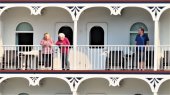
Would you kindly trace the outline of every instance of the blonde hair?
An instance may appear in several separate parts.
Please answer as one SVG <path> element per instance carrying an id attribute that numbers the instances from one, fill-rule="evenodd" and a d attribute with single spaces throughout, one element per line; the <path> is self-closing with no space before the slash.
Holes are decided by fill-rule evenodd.
<path id="1" fill-rule="evenodd" d="M 44 32 L 44 36 L 47 35 L 48 35 L 50 34 L 46 32 L 45 34 Z"/>
<path id="2" fill-rule="evenodd" d="M 45 35 L 48 35 L 51 40 L 50 34 L 46 32 L 45 34 L 44 32 L 44 36 L 43 39 L 45 39 Z"/>
<path id="3" fill-rule="evenodd" d="M 63 33 L 59 33 L 59 35 L 58 36 L 63 38 L 64 36 L 65 38 L 65 34 Z"/>

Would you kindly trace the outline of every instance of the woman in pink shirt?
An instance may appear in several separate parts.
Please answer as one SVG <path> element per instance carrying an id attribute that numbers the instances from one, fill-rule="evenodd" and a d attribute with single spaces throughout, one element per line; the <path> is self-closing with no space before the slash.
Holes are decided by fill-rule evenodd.
<path id="1" fill-rule="evenodd" d="M 45 33 L 43 38 L 40 43 L 40 44 L 42 47 L 42 54 L 43 60 L 42 58 L 43 64 L 44 65 L 46 66 L 44 67 L 50 67 L 52 70 L 53 68 L 53 64 L 52 66 L 51 68 L 51 63 L 52 65 L 53 63 L 52 58 L 53 60 L 52 56 L 53 50 L 52 48 L 53 42 L 49 34 L 50 33 Z"/>
<path id="2" fill-rule="evenodd" d="M 57 43 L 55 44 L 60 46 L 60 50 L 62 54 L 62 69 L 65 70 L 69 70 L 69 63 L 68 59 L 69 47 L 70 43 L 68 39 L 68 37 L 67 39 L 63 33 L 59 33 L 59 40 L 56 42 Z"/>

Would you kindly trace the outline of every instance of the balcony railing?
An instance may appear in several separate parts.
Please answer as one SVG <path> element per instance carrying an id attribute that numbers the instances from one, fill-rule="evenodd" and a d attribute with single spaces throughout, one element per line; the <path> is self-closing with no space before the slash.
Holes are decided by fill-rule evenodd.
<path id="1" fill-rule="evenodd" d="M 83 45 L 79 45 L 73 48 L 73 46 L 52 46 L 51 49 L 46 49 L 48 50 L 44 52 L 43 47 L 38 45 L 21 46 L 17 45 L 3 45 L 5 46 L 0 46 L 0 69 L 5 70 L 154 70 L 154 65 L 158 65 L 156 69 L 159 70 L 169 70 L 170 68 L 170 46 L 159 46 L 158 54 L 156 55 L 158 59 L 158 64 L 154 64 L 155 54 L 154 56 L 155 47 L 151 45 L 145 46 L 122 45 L 115 45 L 95 46 Z"/>
<path id="2" fill-rule="evenodd" d="M 159 46 L 159 48 L 158 48 L 160 52 L 158 55 L 160 59 L 160 64 L 159 65 L 161 66 L 159 66 L 161 70 L 170 70 L 170 46 L 166 45 L 162 45 L 164 46 Z"/>

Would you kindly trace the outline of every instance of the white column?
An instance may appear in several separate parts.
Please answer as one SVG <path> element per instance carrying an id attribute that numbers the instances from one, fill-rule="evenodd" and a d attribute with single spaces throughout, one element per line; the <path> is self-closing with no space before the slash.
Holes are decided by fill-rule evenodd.
<path id="1" fill-rule="evenodd" d="M 158 46 L 160 45 L 160 41 L 159 28 L 159 22 L 160 21 L 156 20 L 154 22 L 154 44 L 155 48 L 154 57 L 154 70 L 155 72 L 158 68 L 159 70 L 160 58 L 159 47 Z"/>
<path id="2" fill-rule="evenodd" d="M 74 91 L 73 90 L 72 95 L 78 95 L 76 91 Z"/>
<path id="3" fill-rule="evenodd" d="M 2 24 L 1 15 L 0 18 L 0 62 L 1 64 L 2 63 L 3 51 L 3 47 L 2 44 L 3 46 L 2 39 Z M 2 65 L 0 64 L 0 69 Z"/>
<path id="4" fill-rule="evenodd" d="M 77 56 L 76 58 L 77 54 L 76 55 L 77 48 L 76 50 L 77 46 L 77 20 L 74 20 L 74 28 L 73 37 L 73 41 L 74 55 L 74 68 L 72 69 L 76 70 L 77 66 L 76 68 L 77 63 L 76 65 L 77 61 Z"/>
<path id="5" fill-rule="evenodd" d="M 153 92 L 153 95 L 158 95 L 158 93 L 157 92 Z"/>

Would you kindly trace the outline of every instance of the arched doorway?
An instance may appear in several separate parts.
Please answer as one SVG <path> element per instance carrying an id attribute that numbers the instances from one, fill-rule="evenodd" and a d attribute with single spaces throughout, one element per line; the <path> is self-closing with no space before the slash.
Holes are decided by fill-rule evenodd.
<path id="1" fill-rule="evenodd" d="M 67 26 L 62 26 L 59 30 L 58 35 L 60 33 L 64 33 L 66 37 L 67 37 L 70 42 L 70 45 L 73 45 L 73 31 L 71 27 Z"/>
<path id="2" fill-rule="evenodd" d="M 89 41 L 90 44 L 91 45 L 104 45 L 104 31 L 102 27 L 98 26 L 93 26 L 95 27 L 92 27 L 90 31 L 90 36 L 89 34 L 90 38 L 89 40 L 90 42 Z"/>

